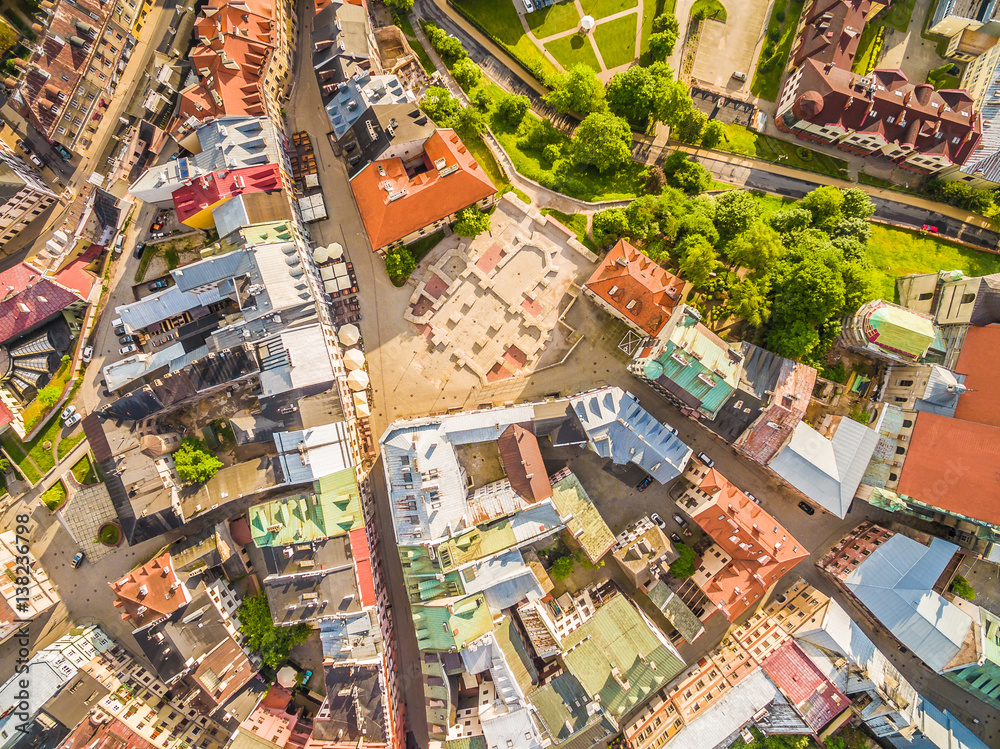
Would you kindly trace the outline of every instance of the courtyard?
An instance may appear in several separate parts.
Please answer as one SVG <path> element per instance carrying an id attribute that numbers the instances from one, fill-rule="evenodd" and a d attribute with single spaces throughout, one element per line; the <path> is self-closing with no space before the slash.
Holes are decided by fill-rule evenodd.
<path id="1" fill-rule="evenodd" d="M 531 372 L 562 360 L 578 339 L 578 334 L 563 321 L 564 314 L 578 300 L 574 288 L 591 274 L 597 257 L 576 240 L 575 233 L 507 193 L 502 197 L 491 218 L 491 229 L 472 240 L 455 237 L 446 239 L 430 252 L 415 278 L 416 287 L 402 316 L 415 327 L 413 362 L 425 372 L 448 372 L 458 369 L 472 374 L 482 384 L 491 384 Z"/>

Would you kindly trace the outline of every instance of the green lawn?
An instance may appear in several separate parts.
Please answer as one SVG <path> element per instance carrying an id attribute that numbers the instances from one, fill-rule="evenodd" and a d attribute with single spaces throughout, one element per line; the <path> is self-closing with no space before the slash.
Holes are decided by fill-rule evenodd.
<path id="1" fill-rule="evenodd" d="M 90 460 L 89 456 L 84 456 L 82 459 L 72 466 L 72 472 L 76 480 L 83 485 L 88 485 L 97 483 L 97 477 L 93 466 Z"/>
<path id="2" fill-rule="evenodd" d="M 880 26 L 874 22 L 865 25 L 860 38 L 855 58 L 852 64 L 852 72 L 867 75 L 876 65 L 878 56 L 881 50 L 882 44 L 878 41 Z"/>
<path id="3" fill-rule="evenodd" d="M 874 24 L 887 26 L 901 32 L 906 32 L 913 12 L 916 0 L 894 0 L 890 7 L 880 13 L 874 20 Z"/>
<path id="4" fill-rule="evenodd" d="M 598 24 L 594 30 L 594 38 L 607 69 L 611 69 L 632 62 L 635 58 L 636 18 L 633 14 L 625 17 Z"/>
<path id="5" fill-rule="evenodd" d="M 58 442 L 56 451 L 58 460 L 62 460 L 67 455 L 85 438 L 85 433 L 78 425 L 75 432 Z"/>
<path id="6" fill-rule="evenodd" d="M 21 442 L 13 433 L 8 431 L 0 440 L 0 444 L 3 448 L 7 456 L 17 465 L 18 469 L 21 473 L 30 483 L 35 484 L 40 480 L 41 476 L 29 460 Z"/>
<path id="7" fill-rule="evenodd" d="M 417 263 L 418 263 L 444 238 L 444 229 L 424 237 L 406 246 Z"/>
<path id="8" fill-rule="evenodd" d="M 434 65 L 425 49 L 419 41 L 416 36 L 412 25 L 407 14 L 403 13 L 394 12 L 393 17 L 395 24 L 400 28 L 424 70 L 428 73 L 433 73 L 435 69 Z"/>
<path id="9" fill-rule="evenodd" d="M 543 78 L 558 71 L 524 32 L 513 3 L 509 1 L 499 2 L 495 0 L 453 0 L 453 6 L 479 26 L 517 59 L 528 66 L 529 70 Z"/>
<path id="10" fill-rule="evenodd" d="M 904 275 L 935 272 L 945 269 L 959 269 L 971 276 L 979 276 L 1000 272 L 1000 258 L 991 254 L 961 246 L 931 235 L 925 235 L 917 231 L 900 229 L 873 224 L 868 256 L 882 279 L 883 297 L 890 300 L 895 299 L 895 277 Z"/>
<path id="11" fill-rule="evenodd" d="M 596 20 L 637 6 L 639 0 L 580 0 L 584 12 L 595 17 Z"/>
<path id="12" fill-rule="evenodd" d="M 555 34 L 577 28 L 581 18 L 573 2 L 567 1 L 557 3 L 546 8 L 537 9 L 525 16 L 527 22 L 534 35 L 540 39 Z"/>
<path id="13" fill-rule="evenodd" d="M 727 13 L 725 8 L 719 0 L 695 0 L 690 11 L 690 17 L 693 19 L 700 15 L 703 18 L 711 18 L 723 22 L 727 21 Z"/>
<path id="14" fill-rule="evenodd" d="M 959 78 L 955 75 L 949 73 L 955 67 L 953 63 L 948 62 L 936 69 L 929 71 L 927 75 L 927 82 L 932 84 L 936 90 L 954 89 L 958 87 L 959 83 Z"/>
<path id="15" fill-rule="evenodd" d="M 775 46 L 775 51 L 770 58 L 765 58 L 762 50 L 751 84 L 751 93 L 770 101 L 776 101 L 779 93 L 781 77 L 786 66 L 795 38 L 795 33 L 805 0 L 776 0 L 768 25 L 768 29 L 780 29 L 780 37 Z M 785 12 L 785 19 L 783 23 L 778 21 L 778 12 Z"/>
<path id="16" fill-rule="evenodd" d="M 652 31 L 652 24 L 656 15 L 667 12 L 672 13 L 674 9 L 674 0 L 670 0 L 668 9 L 662 6 L 663 0 L 643 0 L 641 13 L 643 14 L 641 29 L 640 55 L 643 66 L 649 63 L 647 52 L 648 50 L 648 41 Z"/>
<path id="17" fill-rule="evenodd" d="M 46 418 L 49 411 L 49 407 L 44 405 L 36 398 L 25 407 L 22 412 L 22 417 L 26 431 L 30 431 L 40 420 Z M 61 394 L 70 378 L 70 366 L 64 362 L 52 377 L 48 386 L 57 388 Z"/>
<path id="18" fill-rule="evenodd" d="M 41 495 L 41 499 L 51 512 L 57 510 L 67 498 L 67 492 L 61 480 L 55 483 Z"/>
<path id="19" fill-rule="evenodd" d="M 724 151 L 753 157 L 787 166 L 843 178 L 847 176 L 845 161 L 756 132 L 744 126 L 726 123 L 724 140 L 716 148 Z"/>
<path id="20" fill-rule="evenodd" d="M 590 41 L 582 35 L 575 34 L 554 40 L 544 45 L 547 49 L 566 70 L 580 63 L 590 66 L 597 72 L 601 72 L 601 68 Z"/>
<path id="21" fill-rule="evenodd" d="M 566 214 L 551 208 L 542 208 L 541 213 L 546 215 L 550 215 L 558 221 L 576 233 L 578 240 L 593 252 L 599 254 L 600 251 L 587 234 L 587 216 L 584 214 Z"/>
<path id="22" fill-rule="evenodd" d="M 57 437 L 62 428 L 61 421 L 57 412 L 49 423 L 32 440 L 25 444 L 29 456 L 43 475 L 55 466 L 55 459 L 52 453 L 52 443 L 47 449 L 43 446 L 46 442 L 55 443 Z"/>

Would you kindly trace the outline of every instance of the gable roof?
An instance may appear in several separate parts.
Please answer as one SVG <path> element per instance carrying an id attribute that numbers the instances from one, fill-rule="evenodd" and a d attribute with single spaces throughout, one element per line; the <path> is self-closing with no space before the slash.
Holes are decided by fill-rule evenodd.
<path id="1" fill-rule="evenodd" d="M 109 584 L 116 596 L 114 603 L 115 608 L 121 609 L 121 618 L 138 629 L 148 626 L 170 615 L 184 606 L 191 600 L 185 587 L 178 578 L 172 564 L 170 552 L 165 552 L 146 564 L 133 570 L 123 577 Z"/>
<path id="2" fill-rule="evenodd" d="M 0 293 L 7 297 L 0 301 L 0 342 L 5 342 L 34 328 L 60 312 L 73 303 L 80 301 L 80 297 L 61 285 L 50 279 L 42 276 L 40 272 L 22 263 L 0 274 Z"/>
<path id="3" fill-rule="evenodd" d="M 685 284 L 682 280 L 663 268 L 626 241 L 621 240 L 610 250 L 584 286 L 617 310 L 623 318 L 633 323 L 652 336 L 656 336 L 668 322 L 671 312 L 682 296 Z"/>
<path id="4" fill-rule="evenodd" d="M 846 586 L 894 636 L 937 673 L 943 671 L 960 652 L 973 629 L 973 620 L 967 613 L 934 591 L 933 587 L 959 547 L 935 537 L 928 547 L 902 534 L 895 534 L 878 546 L 843 582 Z"/>
<path id="5" fill-rule="evenodd" d="M 378 250 L 462 209 L 496 193 L 496 188 L 486 173 L 452 129 L 440 129 L 430 136 L 424 144 L 423 165 L 425 170 L 410 177 L 400 158 L 388 159 L 372 163 L 351 179 L 352 189 L 373 249 Z"/>
<path id="6" fill-rule="evenodd" d="M 762 668 L 788 699 L 799 711 L 813 730 L 819 732 L 838 715 L 851 706 L 851 700 L 824 675 L 793 640 L 788 640 L 762 662 Z"/>
<path id="7" fill-rule="evenodd" d="M 807 423 L 801 421 L 793 430 L 791 440 L 770 462 L 769 467 L 788 483 L 825 509 L 840 518 L 845 517 L 879 440 L 879 433 L 847 417 L 842 417 L 832 438 L 825 437 Z"/>
<path id="8" fill-rule="evenodd" d="M 239 195 L 257 192 L 265 192 L 282 189 L 279 166 L 275 164 L 268 164 L 227 171 L 223 170 L 207 174 L 174 191 L 172 197 L 179 221 L 184 222 L 203 211 L 212 208 L 220 202 Z"/>
<path id="9" fill-rule="evenodd" d="M 1000 427 L 1000 369 L 996 365 L 997 352 L 1000 351 L 1000 325 L 995 324 L 982 327 L 969 327 L 965 334 L 960 355 L 955 370 L 965 375 L 963 385 L 965 389 L 958 400 L 953 416 L 959 419 Z"/>
<path id="10" fill-rule="evenodd" d="M 561 518 L 567 518 L 567 528 L 586 553 L 591 562 L 595 563 L 614 546 L 615 537 L 575 474 L 566 468 L 552 476 L 552 500 Z"/>
<path id="11" fill-rule="evenodd" d="M 517 424 L 512 424 L 506 428 L 497 440 L 501 461 L 512 489 L 520 496 L 530 502 L 548 499 L 553 493 L 536 438 L 533 432 Z"/>

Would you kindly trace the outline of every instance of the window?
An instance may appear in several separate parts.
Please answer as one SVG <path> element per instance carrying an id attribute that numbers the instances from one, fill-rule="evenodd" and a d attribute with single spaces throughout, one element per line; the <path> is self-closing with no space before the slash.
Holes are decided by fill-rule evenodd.
<path id="1" fill-rule="evenodd" d="M 889 476 L 889 480 L 893 482 L 895 482 L 898 480 L 898 476 L 894 473 L 890 473 Z"/>
<path id="2" fill-rule="evenodd" d="M 899 455 L 905 454 L 905 447 L 901 446 L 897 446 L 896 450 L 896 454 Z"/>
<path id="3" fill-rule="evenodd" d="M 913 380 L 903 379 L 904 380 L 899 380 L 897 384 L 901 387 L 908 387 L 913 385 Z"/>
<path id="4" fill-rule="evenodd" d="M 913 424 L 913 420 L 904 420 L 902 425 L 904 429 L 909 428 L 911 428 Z"/>
<path id="5" fill-rule="evenodd" d="M 963 294 L 962 300 L 962 304 L 966 304 L 975 301 L 976 297 L 974 293 Z"/>

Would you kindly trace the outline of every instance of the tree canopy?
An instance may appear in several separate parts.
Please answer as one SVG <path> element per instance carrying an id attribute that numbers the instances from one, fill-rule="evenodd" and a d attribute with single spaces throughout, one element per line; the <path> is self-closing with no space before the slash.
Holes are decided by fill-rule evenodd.
<path id="1" fill-rule="evenodd" d="M 449 91 L 440 87 L 432 86 L 426 90 L 420 104 L 421 109 L 440 127 L 453 127 L 457 120 L 459 113 L 462 109 L 462 105 Z"/>
<path id="2" fill-rule="evenodd" d="M 673 544 L 679 556 L 669 567 L 670 574 L 677 579 L 685 579 L 693 576 L 696 570 L 695 565 L 696 555 L 693 549 L 683 542 Z"/>
<path id="3" fill-rule="evenodd" d="M 416 268 L 416 261 L 409 250 L 405 247 L 397 247 L 387 251 L 384 258 L 385 262 L 387 275 L 392 279 L 398 280 L 402 279 L 405 280 Z"/>
<path id="4" fill-rule="evenodd" d="M 515 126 L 519 125 L 526 115 L 530 108 L 530 101 L 527 97 L 522 95 L 504 94 L 499 99 L 497 103 L 497 113 L 508 125 Z"/>
<path id="5" fill-rule="evenodd" d="M 577 64 L 565 72 L 549 76 L 546 82 L 551 90 L 544 100 L 559 112 L 574 112 L 586 114 L 602 110 L 605 106 L 605 87 L 590 66 L 583 64 Z"/>
<path id="6" fill-rule="evenodd" d="M 290 627 L 276 626 L 273 622 L 265 591 L 261 591 L 256 596 L 244 598 L 237 612 L 240 632 L 247 637 L 247 644 L 250 649 L 260 654 L 264 664 L 272 669 L 277 669 L 286 661 L 295 646 L 308 640 L 312 629 L 306 624 L 301 623 Z"/>
<path id="7" fill-rule="evenodd" d="M 223 465 L 213 454 L 209 452 L 202 441 L 192 438 L 183 439 L 179 448 L 173 455 L 174 462 L 178 475 L 185 484 L 196 484 L 203 483 L 212 478 Z"/>
<path id="8" fill-rule="evenodd" d="M 453 231 L 458 235 L 463 237 L 474 238 L 483 232 L 488 230 L 490 226 L 490 216 L 482 212 L 476 206 L 468 206 L 457 213 L 457 219 L 453 226 Z"/>
<path id="9" fill-rule="evenodd" d="M 573 140 L 573 153 L 577 163 L 593 166 L 602 172 L 609 171 L 630 161 L 632 140 L 630 127 L 624 119 L 608 112 L 595 112 L 587 116 L 577 128 Z"/>

